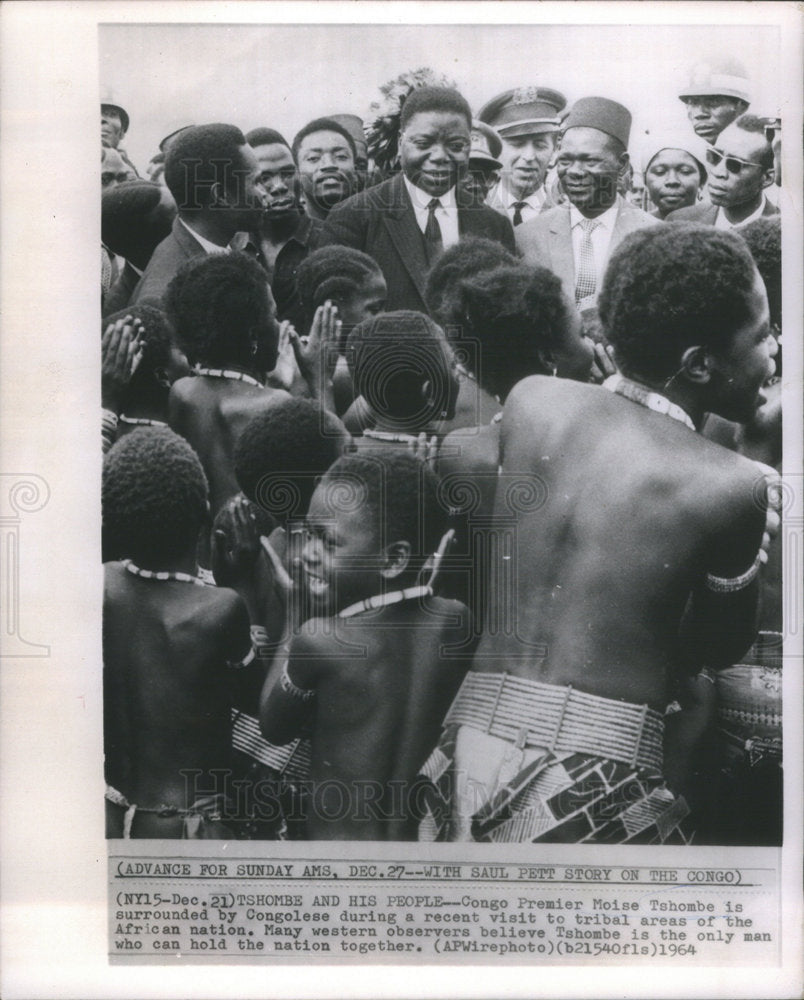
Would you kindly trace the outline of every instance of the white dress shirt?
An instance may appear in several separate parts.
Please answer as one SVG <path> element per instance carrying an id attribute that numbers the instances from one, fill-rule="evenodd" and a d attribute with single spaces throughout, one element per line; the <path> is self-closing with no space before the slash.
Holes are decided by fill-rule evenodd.
<path id="1" fill-rule="evenodd" d="M 618 194 L 615 204 L 599 216 L 595 217 L 594 221 L 598 224 L 591 235 L 591 239 L 595 261 L 596 283 L 596 298 L 601 289 L 610 251 L 613 232 L 622 200 Z M 583 230 L 581 223 L 585 218 L 574 205 L 570 205 L 570 217 L 572 244 L 576 276 L 577 276 L 580 247 L 583 236 Z"/>
<path id="2" fill-rule="evenodd" d="M 715 228 L 725 230 L 729 230 L 743 226 L 763 216 L 766 204 L 766 197 L 763 195 L 759 208 L 749 216 L 737 223 L 732 223 L 727 219 L 722 207 L 719 207 L 714 224 Z"/>
<path id="3" fill-rule="evenodd" d="M 179 221 L 191 235 L 202 247 L 207 254 L 226 253 L 230 252 L 229 246 L 221 246 L 211 242 L 202 236 L 189 225 L 179 216 Z"/>
<path id="4" fill-rule="evenodd" d="M 458 209 L 455 197 L 455 186 L 443 195 L 437 196 L 441 206 L 435 210 L 435 217 L 440 227 L 442 238 L 442 244 L 445 249 L 458 243 L 460 237 L 459 230 Z M 404 182 L 411 200 L 419 228 L 423 234 L 426 228 L 429 214 L 427 206 L 434 196 L 417 187 L 404 177 Z"/>
<path id="5" fill-rule="evenodd" d="M 546 197 L 546 192 L 543 185 L 525 198 L 520 199 L 513 195 L 506 185 L 505 180 L 501 179 L 497 188 L 497 196 L 512 224 L 516 210 L 514 206 L 520 202 L 524 203 L 520 211 L 522 223 L 527 222 L 541 213 Z"/>

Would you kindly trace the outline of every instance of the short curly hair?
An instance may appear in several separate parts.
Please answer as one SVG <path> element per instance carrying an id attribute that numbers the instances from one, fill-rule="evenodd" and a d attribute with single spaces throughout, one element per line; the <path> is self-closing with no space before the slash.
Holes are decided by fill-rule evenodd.
<path id="1" fill-rule="evenodd" d="M 346 298 L 358 291 L 367 281 L 382 276 L 382 271 L 374 259 L 361 251 L 346 246 L 330 245 L 316 250 L 304 259 L 300 265 L 296 277 L 297 290 L 304 310 L 306 323 L 309 328 L 317 308 L 329 299 Z"/>
<path id="2" fill-rule="evenodd" d="M 471 236 L 462 239 L 442 253 L 427 275 L 425 298 L 430 315 L 444 328 L 447 336 L 451 335 L 450 327 L 461 327 L 463 323 L 462 313 L 454 311 L 454 299 L 451 293 L 455 283 L 501 265 L 517 263 L 518 258 L 498 242 L 480 236 Z"/>
<path id="3" fill-rule="evenodd" d="M 468 126 L 471 130 L 472 116 L 471 109 L 467 101 L 456 89 L 447 87 L 420 87 L 412 91 L 406 99 L 402 107 L 400 115 L 400 134 L 404 131 L 412 117 L 418 113 L 431 112 L 451 112 L 460 115 L 466 119 Z"/>
<path id="4" fill-rule="evenodd" d="M 233 125 L 221 123 L 214 123 L 198 126 L 189 126 L 176 133 L 165 154 L 164 180 L 174 199 L 179 212 L 195 212 L 209 207 L 212 200 L 212 191 L 214 184 L 228 189 L 235 180 L 235 172 L 243 167 L 242 149 L 247 146 L 245 137 L 240 129 Z"/>
<path id="5" fill-rule="evenodd" d="M 761 217 L 736 230 L 747 244 L 765 285 L 768 298 L 771 323 L 781 329 L 782 317 L 782 259 L 781 236 L 781 217 L 778 215 Z"/>
<path id="6" fill-rule="evenodd" d="M 102 331 L 118 320 L 129 316 L 142 322 L 142 340 L 144 348 L 141 360 L 124 393 L 120 407 L 125 411 L 130 399 L 138 398 L 143 391 L 149 391 L 153 381 L 153 377 L 157 369 L 166 367 L 170 362 L 175 335 L 164 311 L 151 303 L 141 302 L 118 311 L 104 318 L 102 322 Z"/>
<path id="7" fill-rule="evenodd" d="M 261 412 L 249 422 L 237 440 L 234 455 L 234 470 L 239 487 L 250 500 L 278 519 L 304 516 L 318 480 L 341 454 L 348 435 L 341 421 L 304 398 L 294 397 L 284 399 Z"/>
<path id="8" fill-rule="evenodd" d="M 128 557 L 143 568 L 153 568 L 156 560 L 177 559 L 193 552 L 206 517 L 208 491 L 206 477 L 196 453 L 184 439 L 167 428 L 143 427 L 120 439 L 105 456 L 102 480 L 102 507 L 105 550 L 120 558 Z"/>
<path id="9" fill-rule="evenodd" d="M 470 357 L 475 376 L 486 390 L 504 400 L 511 388 L 527 374 L 547 374 L 540 352 L 560 345 L 567 325 L 569 303 L 563 292 L 560 279 L 545 267 L 505 264 L 472 276 L 465 276 L 451 284 L 444 307 L 455 322 L 460 317 L 460 330 L 464 345 L 463 353 Z M 461 342 L 453 337 L 454 344 L 457 350 Z"/>
<path id="10" fill-rule="evenodd" d="M 298 154 L 302 141 L 308 136 L 317 132 L 330 131 L 338 134 L 345 139 L 354 159 L 358 158 L 354 138 L 345 127 L 333 119 L 326 117 L 321 117 L 308 122 L 295 136 L 291 147 L 294 160 L 298 161 Z"/>
<path id="11" fill-rule="evenodd" d="M 673 222 L 644 228 L 629 235 L 614 251 L 608 265 L 598 306 L 605 336 L 614 347 L 617 363 L 626 375 L 641 376 L 650 380 L 666 380 L 678 371 L 684 351 L 691 346 L 706 346 L 715 351 L 727 347 L 735 333 L 747 320 L 756 268 L 744 241 L 738 235 L 709 226 Z"/>
<path id="12" fill-rule="evenodd" d="M 177 339 L 192 363 L 219 365 L 231 364 L 248 365 L 253 363 L 253 329 L 267 326 L 268 308 L 266 274 L 255 260 L 245 253 L 233 252 L 226 254 L 211 254 L 187 262 L 174 277 L 168 286 L 165 298 L 166 311 L 175 330 Z"/>
<path id="13" fill-rule="evenodd" d="M 377 415 L 409 422 L 412 430 L 424 427 L 446 409 L 449 398 L 451 372 L 444 334 L 428 316 L 414 311 L 401 310 L 381 314 L 356 326 L 349 334 L 346 347 L 346 358 L 356 395 L 362 395 Z M 432 390 L 432 402 L 425 403 L 422 393 L 425 382 L 429 382 Z"/>
<path id="14" fill-rule="evenodd" d="M 356 496 L 376 526 L 382 547 L 396 541 L 407 541 L 411 547 L 411 566 L 420 565 L 436 548 L 448 525 L 448 512 L 438 498 L 438 480 L 428 465 L 406 451 L 388 451 L 373 453 L 350 453 L 339 458 L 323 477 L 321 485 L 324 490 L 339 482 L 346 482 L 350 488 L 342 494 L 347 503 Z M 341 491 L 333 490 L 327 493 L 329 503 L 335 505 L 342 500 Z"/>
<path id="15" fill-rule="evenodd" d="M 253 148 L 265 145 L 282 145 L 290 149 L 290 145 L 284 137 L 277 131 L 273 129 L 265 127 L 258 127 L 246 133 L 245 137 L 249 145 Z"/>

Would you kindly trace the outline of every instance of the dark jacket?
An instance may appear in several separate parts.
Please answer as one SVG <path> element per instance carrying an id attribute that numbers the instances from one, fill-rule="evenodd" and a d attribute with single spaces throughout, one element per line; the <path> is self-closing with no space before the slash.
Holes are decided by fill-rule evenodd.
<path id="1" fill-rule="evenodd" d="M 407 309 L 427 312 L 424 293 L 428 265 L 424 241 L 401 173 L 389 180 L 349 198 L 331 211 L 324 224 L 320 245 L 337 244 L 349 246 L 365 252 L 375 260 L 383 272 L 388 287 L 387 310 Z M 501 243 L 514 254 L 515 248 L 513 230 L 509 220 L 494 210 L 467 197 L 458 186 L 456 192 L 460 236 L 473 235 L 485 237 Z"/>

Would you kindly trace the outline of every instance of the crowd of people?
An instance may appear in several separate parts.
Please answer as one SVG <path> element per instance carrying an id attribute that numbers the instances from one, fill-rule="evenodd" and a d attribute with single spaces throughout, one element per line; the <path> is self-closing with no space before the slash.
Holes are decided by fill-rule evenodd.
<path id="1" fill-rule="evenodd" d="M 778 202 L 780 122 L 751 114 L 749 80 L 737 62 L 695 67 L 681 94 L 690 127 L 650 135 L 631 157 L 631 112 L 603 95 L 568 102 L 560 90 L 534 85 L 508 90 L 474 111 L 456 88 L 427 70 L 399 78 L 374 122 L 346 112 L 314 119 L 289 142 L 270 123 L 245 133 L 234 123 L 184 124 L 164 138 L 141 179 L 124 148 L 130 115 L 109 96 L 102 97 L 102 325 L 105 801 L 108 837 L 522 842 L 780 844 L 782 827 L 781 566 L 777 476 L 781 468 L 781 233 Z"/>

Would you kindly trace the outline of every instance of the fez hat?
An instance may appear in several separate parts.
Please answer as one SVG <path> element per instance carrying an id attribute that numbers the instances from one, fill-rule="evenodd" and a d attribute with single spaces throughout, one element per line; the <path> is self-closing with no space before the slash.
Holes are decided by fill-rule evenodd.
<path id="1" fill-rule="evenodd" d="M 476 164 L 494 169 L 500 169 L 503 165 L 497 158 L 500 154 L 502 147 L 501 140 L 492 127 L 476 119 L 472 121 L 471 138 L 471 144 L 469 156 L 469 165 Z"/>
<path id="2" fill-rule="evenodd" d="M 630 112 L 622 105 L 610 99 L 592 96 L 579 99 L 572 107 L 563 124 L 564 131 L 574 127 L 584 127 L 597 129 L 619 140 L 627 150 L 632 119 Z"/>
<path id="3" fill-rule="evenodd" d="M 696 64 L 692 68 L 688 84 L 679 92 L 679 98 L 683 101 L 693 97 L 706 96 L 724 96 L 736 98 L 750 104 L 749 83 L 747 72 L 741 63 L 732 59 L 726 59 L 718 62 Z"/>
<path id="4" fill-rule="evenodd" d="M 566 104 L 566 96 L 555 90 L 541 87 L 531 86 L 509 90 L 487 102 L 478 112 L 477 117 L 480 121 L 493 127 L 503 139 L 510 137 L 541 133 L 558 132 L 560 124 L 560 115 Z"/>
<path id="5" fill-rule="evenodd" d="M 361 147 L 361 151 L 367 155 L 367 142 L 364 130 L 364 124 L 362 120 L 359 116 L 352 114 L 345 113 L 327 115 L 326 117 L 342 126 L 351 136 L 357 147 Z"/>
<path id="6" fill-rule="evenodd" d="M 666 131 L 652 135 L 645 136 L 641 146 L 641 169 L 644 175 L 651 162 L 660 151 L 667 149 L 674 149 L 681 150 L 689 154 L 695 160 L 704 183 L 707 177 L 705 150 L 706 145 L 693 134 L 691 135 L 686 130 Z"/>
<path id="7" fill-rule="evenodd" d="M 120 117 L 123 130 L 124 133 L 128 131 L 130 121 L 128 113 L 119 105 L 115 102 L 111 93 L 107 91 L 101 95 L 101 108 L 108 107 L 117 111 Z"/>

